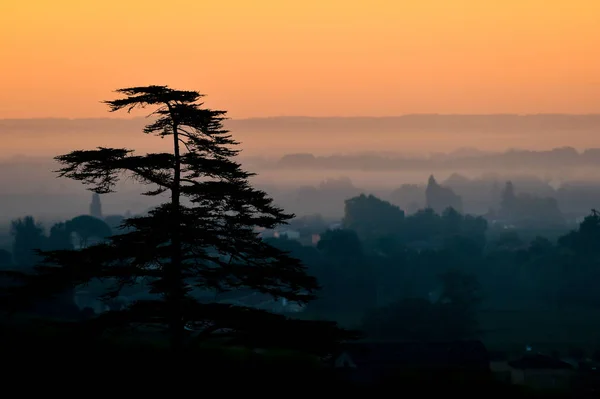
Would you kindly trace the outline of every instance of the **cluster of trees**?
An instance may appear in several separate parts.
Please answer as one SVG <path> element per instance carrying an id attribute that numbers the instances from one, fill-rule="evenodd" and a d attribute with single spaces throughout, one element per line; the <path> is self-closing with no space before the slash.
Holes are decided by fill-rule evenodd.
<path id="1" fill-rule="evenodd" d="M 517 225 L 544 225 L 548 226 L 557 225 L 564 225 L 565 221 L 564 217 L 559 209 L 556 199 L 550 197 L 542 198 L 523 193 L 516 195 L 514 185 L 509 180 L 506 184 L 501 194 L 501 202 L 498 210 L 495 215 L 504 221 L 513 223 Z"/>
<path id="2" fill-rule="evenodd" d="M 473 179 L 454 173 L 440 184 L 432 175 L 426 185 L 404 184 L 386 196 L 391 202 L 398 205 L 408 213 L 415 213 L 418 209 L 431 208 L 440 213 L 449 207 L 465 213 L 485 215 L 488 220 L 499 220 L 524 228 L 531 226 L 549 227 L 556 226 L 564 226 L 576 217 L 584 216 L 598 199 L 597 185 L 583 186 L 564 184 L 559 189 L 555 189 L 546 181 L 535 177 L 517 176 L 502 178 L 496 175 L 484 175 L 479 178 Z"/>
<path id="3" fill-rule="evenodd" d="M 41 250 L 50 251 L 54 250 L 73 249 L 77 247 L 85 247 L 95 240 L 102 240 L 114 234 L 111 228 L 104 220 L 88 215 L 81 215 L 66 221 L 53 224 L 47 233 L 42 224 L 36 221 L 33 216 L 28 216 L 14 220 L 11 224 L 11 233 L 13 237 L 12 253 L 6 250 L 0 250 L 0 268 L 7 268 L 16 267 L 22 269 L 32 268 L 41 261 L 41 257 L 36 251 Z"/>
<path id="4" fill-rule="evenodd" d="M 440 214 L 431 208 L 420 209 L 412 215 L 407 215 L 398 207 L 371 195 L 363 195 L 346 200 L 343 222 L 343 228 L 356 232 L 360 239 L 384 252 L 407 246 L 416 248 L 441 246 L 445 240 L 460 237 L 475 240 L 478 247 L 484 246 L 488 221 L 482 217 L 461 214 L 453 208 L 447 208 Z"/>
<path id="5" fill-rule="evenodd" d="M 273 244 L 290 251 L 305 263 L 323 286 L 318 299 L 309 305 L 309 311 L 319 316 L 343 319 L 346 314 L 362 314 L 362 329 L 373 336 L 412 339 L 416 337 L 435 339 L 443 337 L 472 337 L 478 335 L 477 309 L 483 300 L 492 306 L 525 308 L 531 306 L 553 308 L 560 306 L 599 306 L 600 296 L 593 284 L 600 276 L 600 216 L 595 211 L 582 222 L 578 228 L 553 240 L 539 236 L 528 238 L 521 236 L 519 229 L 503 228 L 492 231 L 485 218 L 461 214 L 450 207 L 440 214 L 429 208 L 407 216 L 398 207 L 371 195 L 360 195 L 346 201 L 345 214 L 341 229 L 322 231 L 317 247 L 304 246 L 297 242 L 284 239 L 272 239 Z"/>
<path id="6" fill-rule="evenodd" d="M 305 246 L 296 241 L 285 239 L 269 239 L 273 244 L 291 253 L 309 267 L 310 273 L 316 276 L 323 288 L 315 301 L 309 304 L 309 311 L 320 317 L 333 317 L 350 314 L 368 314 L 367 320 L 390 320 L 389 311 L 403 309 L 407 303 L 396 303 L 410 299 L 415 306 L 421 306 L 421 310 L 414 315 L 423 314 L 423 309 L 430 309 L 430 316 L 451 328 L 448 317 L 432 316 L 439 310 L 445 313 L 458 311 L 456 304 L 461 295 L 471 299 L 461 299 L 463 308 L 451 318 L 458 323 L 460 319 L 474 328 L 476 324 L 471 318 L 477 295 L 474 291 L 468 296 L 465 292 L 477 286 L 476 272 L 478 260 L 482 258 L 486 244 L 486 222 L 483 218 L 463 215 L 450 208 L 440 215 L 428 208 L 407 216 L 398 208 L 373 196 L 362 195 L 346 201 L 345 217 L 341 228 L 322 231 L 317 246 Z M 445 329 L 438 329 L 438 339 Z M 447 302 L 449 298 L 454 299 L 450 307 Z M 405 319 L 403 323 L 415 324 Z M 461 285 L 466 291 L 457 290 Z M 455 329 L 467 328 L 454 325 Z M 370 327 L 365 326 L 366 330 L 373 332 Z M 377 335 L 386 334 L 378 330 Z M 452 335 L 447 331 L 447 338 Z"/>
<path id="7" fill-rule="evenodd" d="M 462 198 L 458 195 L 450 188 L 441 186 L 435 179 L 433 175 L 428 178 L 428 183 L 425 191 L 426 201 L 426 207 L 434 210 L 440 212 L 449 207 L 461 212 L 463 209 Z"/>

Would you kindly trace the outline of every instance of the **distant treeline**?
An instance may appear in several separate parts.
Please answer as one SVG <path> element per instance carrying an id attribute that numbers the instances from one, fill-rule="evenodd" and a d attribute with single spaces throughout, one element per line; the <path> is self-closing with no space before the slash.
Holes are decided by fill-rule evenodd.
<path id="1" fill-rule="evenodd" d="M 556 168 L 595 167 L 600 165 L 600 148 L 587 149 L 581 152 L 571 147 L 564 147 L 545 151 L 517 150 L 511 150 L 501 153 L 490 153 L 474 150 L 460 154 L 435 154 L 431 156 L 419 158 L 406 156 L 364 155 L 342 155 L 316 156 L 308 153 L 296 154 L 288 154 L 273 162 L 264 162 L 262 166 L 292 169 L 300 169 L 385 170 L 408 169 L 412 170 L 463 169 L 494 169 L 498 170 L 532 168 Z"/>

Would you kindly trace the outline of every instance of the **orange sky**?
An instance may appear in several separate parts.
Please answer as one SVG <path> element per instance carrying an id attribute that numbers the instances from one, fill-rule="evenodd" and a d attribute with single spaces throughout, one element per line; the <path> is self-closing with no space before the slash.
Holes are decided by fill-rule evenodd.
<path id="1" fill-rule="evenodd" d="M 600 111 L 600 0 L 270 0 L 21 0 L 0 2 L 0 118 L 43 117 L 92 117 L 108 115 L 100 100 L 112 98 L 111 90 L 122 86 L 160 84 L 205 92 L 208 105 L 229 110 L 232 117 L 295 115 L 395 115 L 407 113 L 531 113 L 545 112 L 588 113 Z"/>

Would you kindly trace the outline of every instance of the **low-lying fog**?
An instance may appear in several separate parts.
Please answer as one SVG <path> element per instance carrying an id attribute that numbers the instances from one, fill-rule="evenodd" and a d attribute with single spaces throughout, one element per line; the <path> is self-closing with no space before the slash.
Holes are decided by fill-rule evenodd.
<path id="1" fill-rule="evenodd" d="M 474 200 L 465 199 L 465 212 L 483 213 L 488 208 L 482 199 L 493 185 L 520 178 L 517 190 L 558 197 L 561 187 L 585 184 L 594 188 L 600 180 L 600 149 L 596 133 L 600 128 L 599 115 L 486 115 L 478 116 L 410 115 L 396 118 L 270 118 L 227 121 L 234 137 L 243 143 L 240 160 L 246 168 L 259 174 L 254 179 L 255 184 L 265 189 L 287 210 L 299 214 L 319 212 L 325 216 L 338 217 L 343 213 L 343 198 L 362 192 L 374 193 L 388 200 L 404 184 L 426 185 L 428 177 L 433 174 L 438 182 L 448 185 L 465 197 L 482 197 Z M 142 152 L 167 150 L 171 142 L 139 133 L 147 118 L 131 119 L 56 119 L 0 120 L 0 137 L 4 142 L 0 156 L 0 223 L 31 213 L 41 220 L 58 220 L 87 212 L 91 195 L 80 183 L 58 178 L 51 172 L 59 166 L 52 161 L 53 156 L 76 149 L 110 146 L 134 148 Z M 154 205 L 157 200 L 138 195 L 144 188 L 125 180 L 118 188 L 119 193 L 102 196 L 104 212 L 108 214 L 139 213 Z M 596 197 L 581 193 L 588 199 L 575 207 L 572 200 L 560 208 L 565 212 L 588 212 Z M 465 186 L 480 186 L 472 196 Z M 469 183 L 460 179 L 475 179 Z"/>

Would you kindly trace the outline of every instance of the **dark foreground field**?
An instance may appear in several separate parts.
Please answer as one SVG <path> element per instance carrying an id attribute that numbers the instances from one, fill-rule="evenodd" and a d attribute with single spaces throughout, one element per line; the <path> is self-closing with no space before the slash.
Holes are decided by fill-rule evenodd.
<path id="1" fill-rule="evenodd" d="M 575 348 L 582 350 L 589 356 L 600 351 L 600 310 L 596 309 L 570 307 L 549 309 L 539 306 L 532 306 L 524 308 L 493 307 L 487 306 L 479 311 L 479 323 L 482 331 L 481 339 L 489 350 L 516 353 L 522 352 L 526 346 L 531 346 L 537 351 L 548 353 L 555 351 L 564 354 Z M 347 328 L 360 328 L 360 324 L 364 315 L 360 313 L 314 315 L 307 312 L 298 316 L 304 318 L 319 318 L 335 320 Z"/>
<path id="2" fill-rule="evenodd" d="M 174 356 L 158 340 L 132 335 L 126 338 L 91 338 L 39 324 L 16 325 L 3 323 L 1 327 L 0 355 L 3 363 L 2 381 L 5 389 L 19 388 L 21 392 L 42 390 L 45 395 L 60 393 L 82 395 L 166 395 L 173 397 L 188 395 L 258 394 L 262 396 L 329 395 L 351 394 L 406 397 L 421 397 L 425 395 L 446 395 L 483 398 L 554 397 L 559 395 L 540 395 L 494 382 L 489 377 L 447 370 L 404 370 L 377 384 L 358 383 L 339 371 L 327 366 L 322 360 L 311 356 L 279 350 L 260 352 L 242 348 L 226 348 L 216 345 L 191 345 L 182 356 Z"/>

